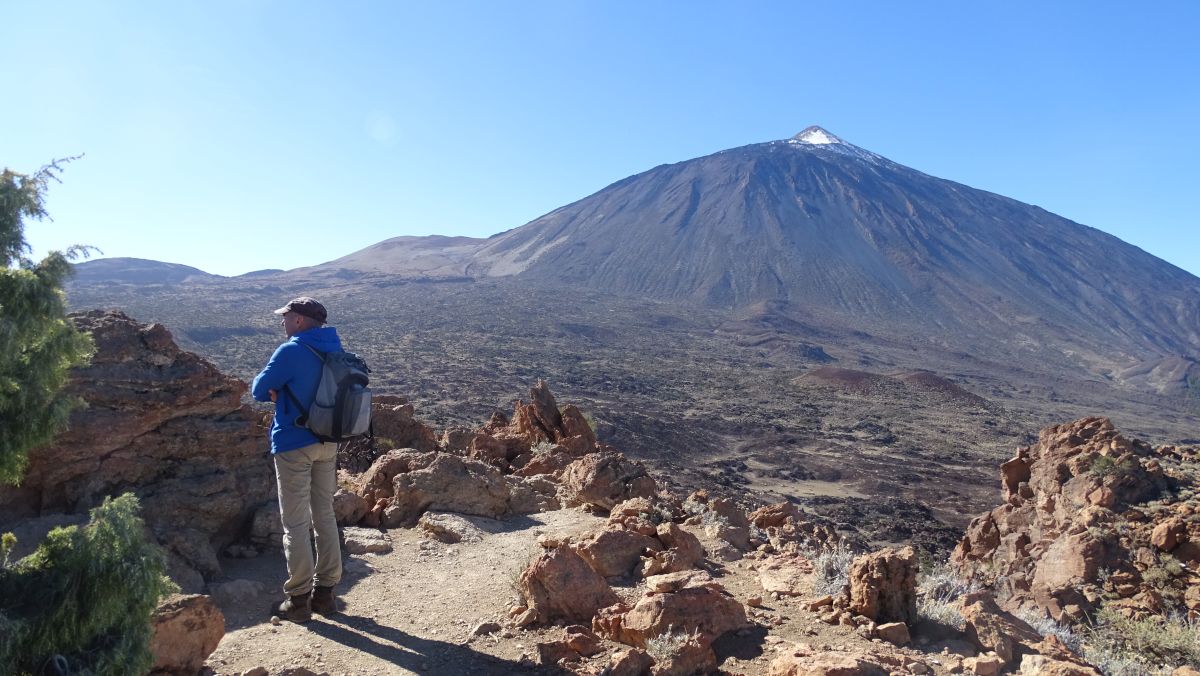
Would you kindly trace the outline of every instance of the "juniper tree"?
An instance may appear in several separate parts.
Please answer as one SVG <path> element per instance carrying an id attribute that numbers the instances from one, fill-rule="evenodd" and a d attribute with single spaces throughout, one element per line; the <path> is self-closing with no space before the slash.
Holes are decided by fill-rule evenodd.
<path id="1" fill-rule="evenodd" d="M 71 273 L 70 261 L 87 252 L 84 247 L 72 247 L 64 252 L 53 251 L 37 262 L 28 257 L 31 250 L 23 235 L 26 219 L 45 220 L 44 195 L 51 180 L 57 181 L 62 161 L 57 161 L 28 176 L 5 169 L 0 175 L 0 431 L 0 483 L 19 484 L 25 470 L 29 450 L 50 440 L 64 426 L 75 401 L 63 392 L 70 367 L 86 363 L 94 347 L 89 335 L 77 331 L 65 317 L 66 307 L 63 285 Z"/>
<path id="2" fill-rule="evenodd" d="M 0 561 L 0 674 L 88 673 L 100 676 L 148 673 L 153 659 L 150 649 L 151 616 L 162 596 L 179 590 L 165 575 L 165 557 L 163 551 L 147 539 L 144 523 L 138 516 L 139 504 L 134 494 L 126 493 L 91 510 L 89 524 L 53 529 L 33 554 L 15 563 Z M 0 543 L 4 559 L 15 540 L 9 533 Z"/>

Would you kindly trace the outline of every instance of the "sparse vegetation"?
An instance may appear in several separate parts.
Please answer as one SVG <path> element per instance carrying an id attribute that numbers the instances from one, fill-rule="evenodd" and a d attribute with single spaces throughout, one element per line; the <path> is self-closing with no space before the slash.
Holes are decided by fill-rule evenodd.
<path id="1" fill-rule="evenodd" d="M 1092 461 L 1088 470 L 1089 474 L 1098 478 L 1104 478 L 1110 476 L 1117 476 L 1129 473 L 1135 468 L 1136 461 L 1129 457 L 1124 457 L 1119 461 L 1108 455 L 1097 455 Z"/>
<path id="2" fill-rule="evenodd" d="M 856 554 L 844 540 L 834 545 L 807 551 L 806 555 L 812 563 L 814 571 L 813 582 L 813 591 L 815 595 L 819 596 L 840 594 L 849 581 L 849 571 Z"/>
<path id="3" fill-rule="evenodd" d="M 1058 638 L 1065 645 L 1077 654 L 1082 654 L 1084 649 L 1081 639 L 1069 625 L 1060 624 L 1043 613 L 1036 613 L 1025 610 L 1017 613 L 1017 616 L 1028 624 L 1043 637 L 1052 635 Z"/>
<path id="4" fill-rule="evenodd" d="M 1141 619 L 1132 619 L 1113 609 L 1105 607 L 1098 612 L 1093 623 L 1082 630 L 1083 656 L 1106 674 L 1117 676 L 1169 672 L 1171 667 L 1185 665 L 1200 668 L 1200 625 L 1181 616 L 1152 616 Z"/>
<path id="5" fill-rule="evenodd" d="M 82 527 L 56 528 L 32 555 L 0 568 L 0 652 L 0 664 L 18 674 L 44 673 L 52 663 L 56 673 L 127 674 L 148 672 L 152 658 L 149 650 L 150 618 L 161 597 L 178 589 L 165 576 L 165 560 L 161 549 L 146 540 L 143 522 L 138 516 L 138 500 L 128 493 L 92 509 L 90 522 Z M 14 541 L 11 535 L 4 537 L 5 558 Z"/>
<path id="6" fill-rule="evenodd" d="M 647 640 L 646 651 L 654 660 L 656 664 L 664 665 L 669 663 L 689 641 L 698 642 L 700 631 L 696 630 L 691 634 L 685 632 L 675 631 L 673 625 L 669 625 L 666 632 Z"/>
<path id="7" fill-rule="evenodd" d="M 938 564 L 931 563 L 928 567 L 923 566 L 918 582 L 918 611 L 922 618 L 936 623 L 953 627 L 961 630 L 965 624 L 956 606 L 959 600 L 965 595 L 983 589 L 978 583 L 960 577 L 947 562 Z"/>

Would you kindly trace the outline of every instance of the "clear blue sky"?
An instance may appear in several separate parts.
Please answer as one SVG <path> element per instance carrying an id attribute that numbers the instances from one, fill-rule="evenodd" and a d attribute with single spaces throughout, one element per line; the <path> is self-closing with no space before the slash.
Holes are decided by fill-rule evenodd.
<path id="1" fill-rule="evenodd" d="M 0 55 L 5 65 L 4 103 L 0 104 L 0 165 L 30 173 L 52 158 L 83 153 L 48 195 L 53 222 L 33 223 L 26 234 L 38 253 L 78 243 L 95 244 L 107 254 L 183 263 L 222 275 L 316 264 L 403 233 L 488 236 L 519 225 L 636 172 L 732 147 L 790 136 L 812 123 L 915 169 L 1019 199 L 1111 233 L 1195 274 L 1200 274 L 1200 224 L 1197 219 L 1200 143 L 1200 2 L 730 2 L 678 1 L 364 2 L 242 1 L 27 2 L 0 0 Z"/>

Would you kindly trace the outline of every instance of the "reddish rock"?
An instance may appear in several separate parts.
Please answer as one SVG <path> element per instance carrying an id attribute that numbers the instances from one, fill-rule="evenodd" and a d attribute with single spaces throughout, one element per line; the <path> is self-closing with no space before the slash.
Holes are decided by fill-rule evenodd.
<path id="1" fill-rule="evenodd" d="M 790 520 L 794 522 L 802 518 L 800 510 L 792 503 L 784 502 L 766 506 L 752 512 L 748 516 L 748 520 L 754 525 L 764 530 L 771 527 L 777 528 L 783 526 Z"/>
<path id="2" fill-rule="evenodd" d="M 519 582 L 522 596 L 538 622 L 552 622 L 560 619 L 572 622 L 590 622 L 598 609 L 617 603 L 619 599 L 601 576 L 593 570 L 581 556 L 570 546 L 564 545 L 539 555 L 522 574 Z"/>
<path id="3" fill-rule="evenodd" d="M 563 471 L 561 482 L 569 498 L 568 505 L 590 504 L 607 511 L 619 503 L 634 497 L 652 497 L 656 490 L 656 482 L 647 475 L 645 467 L 617 453 L 603 452 L 589 454 L 575 461 Z"/>
<path id="4" fill-rule="evenodd" d="M 962 598 L 961 612 L 966 624 L 965 635 L 980 651 L 993 651 L 1006 663 L 1012 663 L 1019 655 L 1036 653 L 1042 638 L 1037 632 L 1025 622 L 998 607 L 991 595 L 986 592 L 977 592 Z"/>
<path id="5" fill-rule="evenodd" d="M 722 634 L 749 626 L 743 606 L 714 582 L 707 586 L 685 588 L 675 592 L 663 593 L 648 592 L 626 613 L 619 607 L 599 615 L 593 623 L 593 628 L 599 634 L 620 642 L 639 647 L 645 647 L 649 639 L 670 632 L 697 633 L 702 643 L 708 646 Z"/>
<path id="6" fill-rule="evenodd" d="M 840 538 L 836 531 L 828 525 L 813 522 L 792 503 L 779 503 L 758 509 L 747 515 L 748 521 L 766 532 L 773 547 L 777 550 L 798 550 L 800 545 L 817 546 L 836 544 Z"/>
<path id="7" fill-rule="evenodd" d="M 529 477 L 540 475 L 557 475 L 577 459 L 558 446 L 555 446 L 546 451 L 533 453 L 520 468 L 513 471 L 514 475 Z"/>
<path id="8" fill-rule="evenodd" d="M 862 656 L 852 654 L 831 652 L 815 652 L 805 646 L 788 651 L 773 660 L 768 671 L 768 676 L 887 676 L 888 670 Z"/>
<path id="9" fill-rule="evenodd" d="M 582 625 L 572 625 L 565 628 L 565 644 L 574 651 L 585 657 L 590 657 L 605 651 L 601 640 L 589 627 Z"/>
<path id="10" fill-rule="evenodd" d="M 1186 524 L 1180 518 L 1170 518 L 1157 525 L 1152 531 L 1150 540 L 1152 545 L 1162 551 L 1169 552 L 1175 549 L 1184 538 L 1186 534 Z"/>
<path id="11" fill-rule="evenodd" d="M 916 579 L 918 568 L 916 557 L 911 546 L 899 550 L 890 548 L 858 557 L 852 564 L 849 575 L 850 595 L 850 610 L 877 622 L 896 622 L 913 623 L 918 620 L 916 605 Z"/>
<path id="12" fill-rule="evenodd" d="M 338 525 L 343 526 L 350 526 L 357 525 L 370 510 L 370 504 L 358 494 L 339 488 L 334 496 L 334 510 Z"/>
<path id="13" fill-rule="evenodd" d="M 549 478 L 540 476 L 524 477 L 509 475 L 503 477 L 509 489 L 509 511 L 513 514 L 528 514 L 561 509 L 561 504 L 557 497 L 557 485 Z"/>
<path id="14" fill-rule="evenodd" d="M 1027 456 L 1019 455 L 1002 464 L 1000 468 L 1005 501 L 1011 496 L 1018 493 L 1021 484 L 1029 481 L 1031 477 L 1030 472 L 1030 463 Z"/>
<path id="15" fill-rule="evenodd" d="M 47 445 L 30 451 L 28 470 L 19 487 L 0 486 L 0 512 L 5 519 L 38 517 L 57 513 L 84 514 L 108 496 L 131 490 L 138 495 L 147 527 L 168 550 L 172 576 L 186 589 L 196 589 L 222 574 L 216 553 L 244 535 L 243 529 L 259 506 L 271 500 L 273 481 L 268 460 L 266 430 L 259 427 L 262 415 L 242 403 L 248 385 L 224 374 L 200 356 L 180 350 L 165 326 L 141 324 L 120 312 L 95 311 L 70 316 L 76 327 L 91 334 L 97 348 L 90 365 L 72 370 L 66 392 L 88 403 L 72 413 L 68 429 Z"/>
<path id="16" fill-rule="evenodd" d="M 445 453 L 436 452 L 418 456 L 419 462 L 409 466 L 411 471 L 396 474 L 393 479 L 392 494 L 389 507 L 384 510 L 383 527 L 391 527 L 413 524 L 426 509 L 495 518 L 507 512 L 510 493 L 502 474 L 494 467 L 483 462 Z"/>
<path id="17" fill-rule="evenodd" d="M 650 671 L 654 662 L 644 650 L 634 648 L 616 653 L 601 671 L 606 676 L 642 676 Z"/>
<path id="18" fill-rule="evenodd" d="M 950 560 L 963 573 L 1004 592 L 1006 607 L 1039 608 L 1058 620 L 1077 618 L 1094 609 L 1101 594 L 1082 591 L 1101 587 L 1100 570 L 1117 574 L 1131 567 L 1154 565 L 1155 553 L 1145 543 L 1153 541 L 1152 529 L 1157 525 L 1142 511 L 1129 508 L 1162 494 L 1168 486 L 1163 467 L 1150 445 L 1123 437 L 1106 418 L 1088 418 L 1042 430 L 1036 444 L 1019 449 L 1016 457 L 1003 465 L 1001 482 L 1006 503 L 973 520 Z M 1152 590 L 1133 581 L 1111 585 L 1122 597 L 1132 597 Z M 1162 544 L 1168 544 L 1170 527 L 1158 526 Z"/>
<path id="19" fill-rule="evenodd" d="M 592 568 L 605 577 L 626 575 L 640 565 L 643 553 L 662 551 L 663 547 L 659 540 L 622 529 L 610 527 L 599 531 L 578 543 L 577 548 L 579 553 Z"/>
<path id="20" fill-rule="evenodd" d="M 963 666 L 966 672 L 978 676 L 997 676 L 1004 665 L 1003 661 L 998 656 L 990 655 L 974 657 L 967 658 L 963 660 Z"/>
<path id="21" fill-rule="evenodd" d="M 897 646 L 903 646 L 908 644 L 911 639 L 908 627 L 904 622 L 893 622 L 881 624 L 876 627 L 876 634 L 879 638 L 884 640 Z"/>
<path id="22" fill-rule="evenodd" d="M 701 570 L 688 570 L 671 573 L 656 575 L 645 578 L 644 582 L 650 591 L 659 592 L 672 592 L 688 587 L 705 586 L 713 582 L 713 578 L 708 572 Z"/>
<path id="23" fill-rule="evenodd" d="M 711 647 L 695 635 L 674 634 L 667 637 L 660 637 L 667 646 L 661 651 L 656 651 L 655 662 L 651 671 L 651 676 L 691 676 L 695 674 L 706 674 L 714 672 L 717 666 L 717 658 Z"/>
<path id="24" fill-rule="evenodd" d="M 152 617 L 152 635 L 150 648 L 154 658 L 152 674 L 191 675 L 200 671 L 209 655 L 215 650 L 225 632 L 224 616 L 210 597 L 203 595 L 188 595 L 176 594 L 162 600 Z"/>
<path id="25" fill-rule="evenodd" d="M 561 660 L 565 660 L 569 662 L 577 661 L 580 659 L 580 655 L 572 649 L 563 640 L 555 640 L 551 641 L 539 642 L 534 646 L 537 653 L 537 664 L 544 666 L 552 666 L 558 664 Z"/>
<path id="26" fill-rule="evenodd" d="M 813 570 L 811 563 L 806 557 L 798 554 L 771 555 L 760 561 L 756 566 L 761 586 L 767 593 L 776 593 L 786 596 L 797 596 L 803 594 Z"/>
<path id="27" fill-rule="evenodd" d="M 704 550 L 698 538 L 684 530 L 672 521 L 658 525 L 656 533 L 658 539 L 666 549 L 655 553 L 643 562 L 642 573 L 644 577 L 687 570 L 693 568 L 704 559 Z"/>

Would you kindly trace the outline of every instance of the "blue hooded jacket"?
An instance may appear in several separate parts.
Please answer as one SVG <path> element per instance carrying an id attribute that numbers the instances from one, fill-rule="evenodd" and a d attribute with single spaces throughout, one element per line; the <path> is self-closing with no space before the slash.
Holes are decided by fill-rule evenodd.
<path id="1" fill-rule="evenodd" d="M 278 347 L 261 373 L 254 379 L 251 390 L 253 398 L 258 401 L 270 401 L 270 389 L 278 393 L 271 437 L 272 454 L 298 449 L 319 442 L 315 435 L 305 427 L 296 426 L 296 419 L 308 409 L 315 397 L 322 370 L 322 362 L 306 345 L 322 353 L 342 350 L 340 339 L 334 327 L 316 327 L 296 334 Z M 285 386 L 303 405 L 303 410 L 298 410 L 284 390 Z"/>

